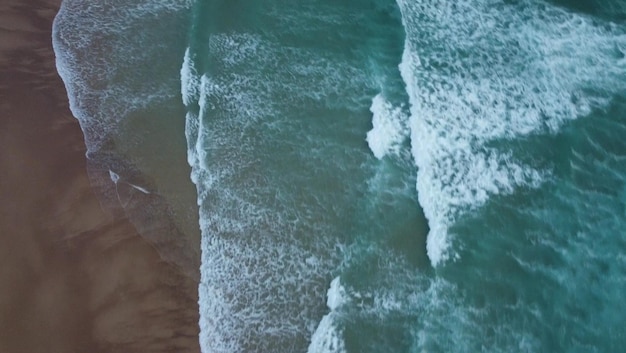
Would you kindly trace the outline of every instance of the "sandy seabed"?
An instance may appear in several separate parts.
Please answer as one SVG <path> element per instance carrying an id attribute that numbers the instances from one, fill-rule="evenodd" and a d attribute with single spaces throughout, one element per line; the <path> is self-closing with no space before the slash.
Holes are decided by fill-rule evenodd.
<path id="1" fill-rule="evenodd" d="M 198 278 L 163 260 L 153 245 L 139 234 L 127 219 L 114 216 L 103 210 L 91 187 L 86 171 L 85 148 L 80 127 L 69 111 L 65 89 L 56 71 L 51 43 L 51 25 L 60 0 L 2 0 L 0 4 L 0 353 L 19 352 L 199 352 L 197 290 Z"/>

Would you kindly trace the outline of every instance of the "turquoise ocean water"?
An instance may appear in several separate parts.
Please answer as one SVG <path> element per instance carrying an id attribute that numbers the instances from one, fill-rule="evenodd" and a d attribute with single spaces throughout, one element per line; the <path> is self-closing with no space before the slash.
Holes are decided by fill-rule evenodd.
<path id="1" fill-rule="evenodd" d="M 171 171 L 180 161 L 171 150 L 185 147 L 197 196 L 201 232 L 200 341 L 203 352 L 617 352 L 626 346 L 626 102 L 626 3 L 622 1 L 458 0 L 355 0 L 132 2 L 123 1 L 109 6 L 66 0 L 55 24 L 56 63 L 68 89 L 73 111 L 82 124 L 91 158 L 110 170 L 116 168 L 114 155 L 124 156 L 156 179 L 165 199 L 180 203 L 170 185 L 181 181 Z M 156 153 L 164 140 L 181 142 Z"/>

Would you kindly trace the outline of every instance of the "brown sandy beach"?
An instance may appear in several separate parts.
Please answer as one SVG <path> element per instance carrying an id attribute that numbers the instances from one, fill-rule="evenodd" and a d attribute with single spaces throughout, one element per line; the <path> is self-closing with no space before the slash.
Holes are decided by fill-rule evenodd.
<path id="1" fill-rule="evenodd" d="M 69 111 L 65 89 L 56 72 L 51 44 L 51 25 L 61 0 L 1 0 L 0 8 L 0 352 L 199 352 L 198 337 L 197 276 L 190 276 L 161 258 L 153 245 L 140 236 L 128 220 L 104 212 L 91 188 L 85 168 L 85 149 L 81 130 Z"/>

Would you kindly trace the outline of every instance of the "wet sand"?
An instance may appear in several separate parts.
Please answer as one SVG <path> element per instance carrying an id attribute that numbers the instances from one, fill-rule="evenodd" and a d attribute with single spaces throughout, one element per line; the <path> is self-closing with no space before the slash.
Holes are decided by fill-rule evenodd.
<path id="1" fill-rule="evenodd" d="M 104 211 L 91 188 L 86 169 L 84 141 L 78 124 L 69 111 L 65 89 L 56 72 L 51 44 L 51 25 L 60 0 L 2 0 L 0 11 L 0 352 L 199 352 L 198 337 L 197 277 L 162 259 L 155 246 L 140 236 L 129 221 Z"/>

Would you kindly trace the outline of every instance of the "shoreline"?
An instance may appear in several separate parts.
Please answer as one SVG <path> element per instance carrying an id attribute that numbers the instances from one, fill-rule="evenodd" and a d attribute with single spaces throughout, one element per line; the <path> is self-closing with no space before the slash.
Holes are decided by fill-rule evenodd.
<path id="1" fill-rule="evenodd" d="M 77 120 L 70 113 L 64 86 L 56 71 L 51 42 L 51 25 L 60 4 L 59 0 L 11 0 L 0 8 L 0 74 L 3 78 L 0 89 L 0 164 L 6 172 L 0 182 L 0 313 L 0 351 L 13 352 L 85 351 L 96 352 L 199 352 L 197 290 L 198 278 L 163 259 L 154 244 L 143 237 L 128 220 L 103 210 L 88 178 L 83 137 Z"/>

